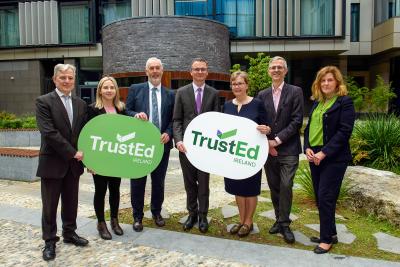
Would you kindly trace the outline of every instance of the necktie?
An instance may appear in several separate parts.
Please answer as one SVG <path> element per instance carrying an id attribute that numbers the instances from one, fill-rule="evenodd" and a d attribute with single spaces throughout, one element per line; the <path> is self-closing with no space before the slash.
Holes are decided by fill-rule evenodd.
<path id="1" fill-rule="evenodd" d="M 202 100 L 201 96 L 202 90 L 203 89 L 199 88 L 195 91 L 197 91 L 196 102 L 196 106 L 197 112 L 199 115 L 201 108 Z"/>
<path id="2" fill-rule="evenodd" d="M 70 96 L 62 95 L 63 100 L 64 99 L 66 111 L 67 111 L 68 117 L 71 125 L 72 127 L 73 120 L 73 116 L 71 107 L 70 102 Z"/>
<path id="3" fill-rule="evenodd" d="M 152 88 L 152 121 L 155 126 L 160 129 L 159 117 L 158 108 L 158 103 L 156 93 L 157 88 Z"/>

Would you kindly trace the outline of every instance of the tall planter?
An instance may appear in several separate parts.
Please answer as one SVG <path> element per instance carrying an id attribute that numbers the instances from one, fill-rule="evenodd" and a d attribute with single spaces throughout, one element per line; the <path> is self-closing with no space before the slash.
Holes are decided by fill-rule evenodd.
<path id="1" fill-rule="evenodd" d="M 38 130 L 24 129 L 0 129 L 0 147 L 36 147 L 40 146 L 40 133 Z"/>

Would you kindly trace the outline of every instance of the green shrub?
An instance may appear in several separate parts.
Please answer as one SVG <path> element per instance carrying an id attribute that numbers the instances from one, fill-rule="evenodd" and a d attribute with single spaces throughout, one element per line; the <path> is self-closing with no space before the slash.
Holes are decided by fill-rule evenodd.
<path id="1" fill-rule="evenodd" d="M 15 114 L 6 112 L 1 110 L 0 115 L 0 129 L 17 129 L 21 128 L 30 129 L 36 129 L 37 127 L 36 121 L 36 117 L 31 115 L 25 115 L 18 118 Z"/>
<path id="2" fill-rule="evenodd" d="M 22 120 L 17 118 L 18 119 L 4 120 L 3 119 L 2 126 L 3 128 L 8 129 L 15 129 L 22 128 Z"/>
<path id="3" fill-rule="evenodd" d="M 36 117 L 34 116 L 28 116 L 23 118 L 22 119 L 22 128 L 27 129 L 36 129 L 37 127 L 36 121 Z"/>
<path id="4" fill-rule="evenodd" d="M 370 167 L 378 169 L 387 170 L 399 173 L 400 167 L 400 119 L 393 114 L 388 115 L 382 114 L 380 115 L 371 115 L 364 121 L 357 121 L 354 128 L 350 141 L 354 164 Z"/>
<path id="5" fill-rule="evenodd" d="M 310 170 L 309 165 L 301 165 L 298 169 L 298 171 L 296 175 L 296 183 L 300 184 L 300 189 L 298 189 L 304 193 L 305 193 L 306 197 L 310 199 L 315 201 L 315 194 L 313 186 L 311 174 Z M 345 200 L 350 196 L 349 193 L 353 186 L 350 181 L 351 180 L 345 179 L 344 179 L 341 186 L 340 191 L 338 198 L 339 203 L 340 202 Z"/>

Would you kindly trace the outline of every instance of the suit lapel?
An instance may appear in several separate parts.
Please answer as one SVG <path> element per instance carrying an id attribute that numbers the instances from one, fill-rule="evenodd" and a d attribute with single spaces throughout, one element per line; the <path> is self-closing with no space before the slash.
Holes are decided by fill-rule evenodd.
<path id="1" fill-rule="evenodd" d="M 149 101 L 149 96 L 151 92 L 150 88 L 149 87 L 148 82 L 146 82 L 143 88 L 142 94 L 143 92 L 144 96 L 143 95 L 144 102 L 144 112 L 149 116 L 150 116 Z"/>
<path id="2" fill-rule="evenodd" d="M 167 98 L 166 88 L 162 86 L 161 87 L 161 123 L 160 128 L 163 129 L 163 123 L 167 120 L 164 117 L 166 113 L 166 109 L 167 103 L 166 104 Z"/>
<path id="3" fill-rule="evenodd" d="M 205 85 L 203 94 L 202 99 L 201 107 L 200 112 L 201 113 L 202 113 L 206 105 L 206 101 L 210 98 L 210 91 L 208 87 L 208 85 Z"/>
<path id="4" fill-rule="evenodd" d="M 72 104 L 73 116 L 73 124 L 71 128 L 74 129 L 74 128 L 76 125 L 76 124 L 78 117 L 79 112 L 79 108 L 76 102 L 77 100 L 75 96 L 73 97 L 71 97 Z"/>
<path id="5" fill-rule="evenodd" d="M 194 91 L 193 85 L 191 84 L 188 88 L 188 92 L 187 90 L 189 101 L 193 103 L 192 108 L 193 106 L 194 113 L 198 114 L 196 107 L 196 105 Z M 204 96 L 203 99 L 204 101 Z M 203 104 L 202 105 L 203 107 Z"/>
<path id="6" fill-rule="evenodd" d="M 282 90 L 276 114 L 276 118 L 278 118 L 283 108 L 283 105 L 288 93 L 288 89 L 286 83 L 285 83 L 282 89 Z"/>
<path id="7" fill-rule="evenodd" d="M 276 113 L 273 100 L 272 87 L 268 90 L 267 89 L 266 96 L 267 107 L 269 107 L 269 110 L 268 111 L 272 113 L 274 118 L 276 118 Z"/>

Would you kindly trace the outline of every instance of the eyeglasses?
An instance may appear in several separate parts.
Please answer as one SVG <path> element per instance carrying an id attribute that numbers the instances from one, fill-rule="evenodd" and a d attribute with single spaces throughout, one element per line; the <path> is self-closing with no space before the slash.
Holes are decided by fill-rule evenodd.
<path id="1" fill-rule="evenodd" d="M 237 86 L 241 86 L 247 83 L 241 82 L 237 83 L 232 83 L 231 85 L 232 87 Z"/>
<path id="2" fill-rule="evenodd" d="M 278 66 L 270 66 L 269 69 L 272 70 L 276 70 L 274 69 L 279 70 L 285 69 L 284 68 L 284 67 L 280 65 L 276 65 Z"/>
<path id="3" fill-rule="evenodd" d="M 192 71 L 197 72 L 206 72 L 207 70 L 207 68 L 192 68 Z"/>

